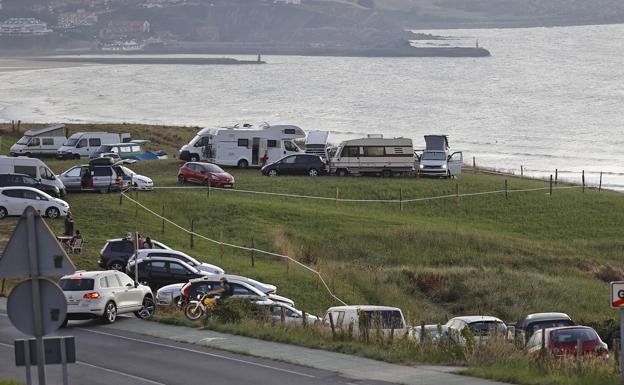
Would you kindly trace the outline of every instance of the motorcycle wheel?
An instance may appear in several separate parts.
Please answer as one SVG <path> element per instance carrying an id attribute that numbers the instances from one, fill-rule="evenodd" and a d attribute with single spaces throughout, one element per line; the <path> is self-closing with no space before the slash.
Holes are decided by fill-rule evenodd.
<path id="1" fill-rule="evenodd" d="M 190 320 L 193 321 L 197 320 L 201 318 L 203 314 L 203 309 L 200 303 L 196 301 L 192 301 L 185 306 L 184 311 L 185 316 Z"/>

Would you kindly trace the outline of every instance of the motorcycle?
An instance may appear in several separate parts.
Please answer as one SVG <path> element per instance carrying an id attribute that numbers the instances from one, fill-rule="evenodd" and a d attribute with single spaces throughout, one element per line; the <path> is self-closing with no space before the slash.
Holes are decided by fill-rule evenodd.
<path id="1" fill-rule="evenodd" d="M 198 293 L 195 300 L 189 301 L 184 307 L 184 313 L 186 317 L 190 320 L 194 321 L 199 319 L 210 311 L 214 310 L 217 305 L 217 301 L 221 296 L 204 293 Z"/>

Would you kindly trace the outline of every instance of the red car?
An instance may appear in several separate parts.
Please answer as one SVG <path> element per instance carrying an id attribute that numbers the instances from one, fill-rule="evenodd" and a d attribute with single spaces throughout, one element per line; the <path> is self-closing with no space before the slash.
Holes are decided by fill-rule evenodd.
<path id="1" fill-rule="evenodd" d="M 216 165 L 211 163 L 197 162 L 187 162 L 179 169 L 178 176 L 178 181 L 180 184 L 184 184 L 188 182 L 201 184 L 213 187 L 234 187 L 234 177 Z"/>
<path id="2" fill-rule="evenodd" d="M 582 326 L 568 326 L 566 327 L 558 327 L 539 330 L 535 332 L 527 344 L 527 347 L 530 353 L 539 353 L 542 342 L 542 333 L 545 332 L 545 345 L 546 351 L 554 355 L 559 356 L 567 355 L 576 356 L 577 340 L 581 340 L 581 355 L 591 354 L 608 358 L 609 354 L 607 344 L 603 342 L 594 329 L 590 327 Z"/>

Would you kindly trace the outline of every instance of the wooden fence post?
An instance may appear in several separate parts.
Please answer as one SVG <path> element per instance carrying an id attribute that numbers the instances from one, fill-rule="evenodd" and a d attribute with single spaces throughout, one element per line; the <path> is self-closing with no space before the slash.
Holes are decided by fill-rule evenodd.
<path id="1" fill-rule="evenodd" d="M 224 254 L 223 236 L 223 231 L 220 231 L 220 240 L 219 238 L 220 244 L 220 259 L 223 260 Z"/>
<path id="2" fill-rule="evenodd" d="M 280 307 L 280 321 L 283 326 L 285 323 L 285 308 L 281 306 Z"/>
<path id="3" fill-rule="evenodd" d="M 304 309 L 303 311 L 302 309 L 302 324 L 304 328 L 307 327 L 307 314 Z"/>
<path id="4" fill-rule="evenodd" d="M 476 160 L 474 155 L 472 160 L 473 160 L 472 164 L 473 162 L 473 172 L 476 173 Z"/>
<path id="5" fill-rule="evenodd" d="M 509 180 L 505 179 L 505 197 L 507 201 L 508 199 L 508 181 Z"/>
<path id="6" fill-rule="evenodd" d="M 333 315 L 330 311 L 328 314 L 330 325 L 332 333 L 332 339 L 336 340 L 336 333 L 335 326 L 334 322 Z"/>
<path id="7" fill-rule="evenodd" d="M 123 194 L 123 190 L 120 190 L 119 199 L 119 205 L 122 205 Z"/>
<path id="8" fill-rule="evenodd" d="M 583 169 L 582 171 L 582 191 L 584 194 L 585 190 L 585 173 Z"/>
<path id="9" fill-rule="evenodd" d="M 523 174 L 524 170 L 522 164 L 520 168 L 521 173 L 521 177 L 523 177 Z"/>
<path id="10" fill-rule="evenodd" d="M 619 342 L 618 338 L 613 338 L 612 342 L 615 368 L 614 372 L 619 374 L 620 367 L 619 352 L 618 350 L 619 346 Z"/>
<path id="11" fill-rule="evenodd" d="M 423 321 L 421 321 L 421 331 L 420 340 L 421 344 L 424 343 L 425 339 L 426 330 L 425 329 L 425 322 Z"/>
<path id="12" fill-rule="evenodd" d="M 603 172 L 601 170 L 600 174 L 599 185 L 599 192 L 601 191 L 602 183 Z"/>
<path id="13" fill-rule="evenodd" d="M 250 252 L 251 262 L 251 266 L 254 267 L 255 265 L 255 258 L 254 254 L 255 248 L 254 238 L 252 236 L 251 243 L 251 248 Z"/>
<path id="14" fill-rule="evenodd" d="M 555 185 L 558 185 L 558 169 L 555 169 L 555 177 L 554 181 Z"/>
<path id="15" fill-rule="evenodd" d="M 455 188 L 456 192 L 456 202 L 458 205 L 459 201 L 459 186 L 457 182 L 456 185 L 456 190 Z"/>
<path id="16" fill-rule="evenodd" d="M 191 219 L 191 224 L 190 241 L 190 247 L 191 249 L 194 248 L 194 235 L 193 237 L 194 231 L 194 223 L 195 223 L 194 219 Z"/>
<path id="17" fill-rule="evenodd" d="M 552 197 L 553 187 L 553 176 L 554 175 L 550 174 L 549 192 L 549 193 Z"/>
<path id="18" fill-rule="evenodd" d="M 165 205 L 163 202 L 162 209 L 162 213 L 161 218 L 162 216 L 161 229 L 161 234 L 164 234 L 165 224 L 165 218 L 164 220 L 165 214 Z"/>
<path id="19" fill-rule="evenodd" d="M 336 207 L 338 207 L 339 199 L 339 187 L 336 187 L 336 199 L 335 203 Z"/>
<path id="20" fill-rule="evenodd" d="M 403 211 L 403 190 L 404 189 L 400 188 L 400 211 Z"/>

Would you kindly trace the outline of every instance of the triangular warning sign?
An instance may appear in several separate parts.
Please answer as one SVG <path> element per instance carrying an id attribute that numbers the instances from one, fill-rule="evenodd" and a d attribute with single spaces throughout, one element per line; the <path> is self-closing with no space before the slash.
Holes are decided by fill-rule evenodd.
<path id="1" fill-rule="evenodd" d="M 33 238 L 36 243 L 37 265 L 38 263 L 39 276 L 61 276 L 73 273 L 76 269 L 73 263 L 57 240 L 55 236 L 51 230 L 32 206 L 28 206 L 22 215 L 0 259 L 0 278 L 30 277 L 34 277 L 29 260 L 29 221 L 28 216 L 32 216 L 34 223 L 34 234 Z"/>

